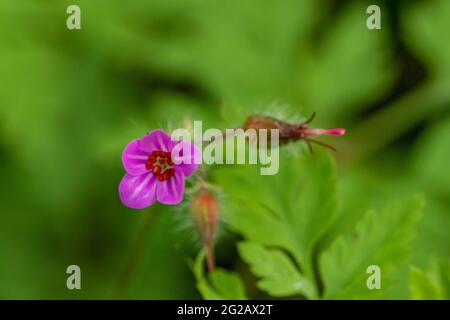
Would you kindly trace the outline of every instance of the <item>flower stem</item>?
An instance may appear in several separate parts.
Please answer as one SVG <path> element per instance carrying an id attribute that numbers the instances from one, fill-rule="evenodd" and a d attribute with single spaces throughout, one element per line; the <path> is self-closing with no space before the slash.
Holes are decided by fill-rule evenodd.
<path id="1" fill-rule="evenodd" d="M 124 269 L 122 273 L 119 278 L 114 294 L 115 299 L 124 299 L 127 291 L 131 283 L 141 261 L 145 247 L 146 241 L 153 228 L 156 223 L 159 216 L 156 211 L 151 210 L 151 212 L 148 212 L 141 224 L 134 240 L 131 246 L 130 253 Z"/>
<path id="2" fill-rule="evenodd" d="M 213 272 L 215 269 L 215 265 L 214 248 L 214 244 L 212 243 L 210 243 L 206 245 L 207 257 L 207 262 L 208 272 Z"/>

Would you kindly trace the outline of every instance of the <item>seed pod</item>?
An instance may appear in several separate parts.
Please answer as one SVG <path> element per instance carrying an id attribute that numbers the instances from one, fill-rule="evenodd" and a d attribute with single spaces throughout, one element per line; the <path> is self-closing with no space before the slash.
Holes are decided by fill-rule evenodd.
<path id="1" fill-rule="evenodd" d="M 259 130 L 264 129 L 268 130 L 268 137 L 265 145 L 270 145 L 271 138 L 270 133 L 271 129 L 279 129 L 279 145 L 287 144 L 294 141 L 303 140 L 306 142 L 311 153 L 313 153 L 311 142 L 328 148 L 335 151 L 333 147 L 324 143 L 310 138 L 310 136 L 323 135 L 344 135 L 346 130 L 342 128 L 328 129 L 317 129 L 309 128 L 308 124 L 316 117 L 314 112 L 311 117 L 303 123 L 297 124 L 292 124 L 269 116 L 253 115 L 249 116 L 244 124 L 244 130 L 251 129 L 257 130 L 260 139 Z"/>
<path id="2" fill-rule="evenodd" d="M 259 130 L 263 129 L 268 130 L 266 145 L 270 145 L 271 138 L 271 134 L 270 130 L 275 129 L 279 129 L 279 144 L 281 145 L 299 139 L 298 125 L 291 124 L 275 118 L 267 116 L 255 115 L 250 115 L 247 119 L 244 125 L 244 130 L 255 129 L 260 137 Z"/>

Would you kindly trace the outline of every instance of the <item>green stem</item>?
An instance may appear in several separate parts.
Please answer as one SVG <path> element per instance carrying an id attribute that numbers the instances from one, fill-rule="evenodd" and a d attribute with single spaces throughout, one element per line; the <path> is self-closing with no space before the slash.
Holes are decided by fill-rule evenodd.
<path id="1" fill-rule="evenodd" d="M 146 242 L 148 239 L 149 233 L 151 233 L 159 215 L 154 211 L 152 209 L 150 213 L 149 211 L 139 227 L 138 232 L 133 242 L 131 247 L 129 256 L 124 269 L 121 275 L 120 275 L 118 283 L 115 289 L 114 295 L 115 299 L 124 299 L 127 291 L 131 283 L 141 261 L 145 247 Z"/>

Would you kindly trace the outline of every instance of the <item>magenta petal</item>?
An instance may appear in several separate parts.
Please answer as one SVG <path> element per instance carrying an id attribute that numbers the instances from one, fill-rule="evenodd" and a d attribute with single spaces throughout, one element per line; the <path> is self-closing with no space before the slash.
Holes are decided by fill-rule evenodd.
<path id="1" fill-rule="evenodd" d="M 201 162 L 202 158 L 202 153 L 200 149 L 194 144 L 188 141 L 181 141 L 175 146 L 172 152 L 172 159 L 177 162 L 176 166 L 177 170 L 182 170 L 185 177 L 190 177 L 196 170 Z M 188 154 L 183 154 L 183 150 L 189 150 Z M 180 159 L 182 163 L 179 163 L 174 159 Z"/>
<path id="2" fill-rule="evenodd" d="M 122 159 L 123 165 L 127 173 L 134 176 L 140 175 L 148 171 L 147 170 L 145 164 L 148 158 L 148 152 L 142 151 L 139 147 L 139 140 L 132 140 L 126 147 L 122 154 Z"/>
<path id="3" fill-rule="evenodd" d="M 167 151 L 171 151 L 173 147 L 176 143 L 176 141 L 172 141 L 171 137 L 163 131 L 158 129 L 151 132 L 140 139 L 140 148 L 144 151 L 150 153 L 155 150 Z"/>
<path id="4" fill-rule="evenodd" d="M 125 175 L 119 185 L 119 192 L 120 198 L 123 204 L 131 208 L 139 209 L 147 207 L 151 205 L 155 202 L 156 198 L 156 176 L 151 173 L 141 175 L 137 176 L 133 176 L 128 174 Z"/>
<path id="5" fill-rule="evenodd" d="M 183 199 L 184 189 L 185 180 L 183 172 L 177 168 L 176 167 L 174 176 L 169 179 L 158 183 L 156 195 L 158 201 L 164 204 L 176 204 L 180 203 Z"/>

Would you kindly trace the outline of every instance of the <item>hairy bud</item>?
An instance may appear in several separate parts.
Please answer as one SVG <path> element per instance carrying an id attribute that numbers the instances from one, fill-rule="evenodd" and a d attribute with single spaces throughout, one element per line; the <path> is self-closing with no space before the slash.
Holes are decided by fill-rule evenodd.
<path id="1" fill-rule="evenodd" d="M 205 189 L 201 189 L 194 197 L 192 203 L 192 210 L 194 214 L 196 223 L 198 229 L 204 245 L 207 251 L 207 256 L 208 270 L 211 271 L 215 269 L 214 248 L 214 243 L 217 233 L 219 221 L 219 202 L 216 196 L 211 192 Z"/>

